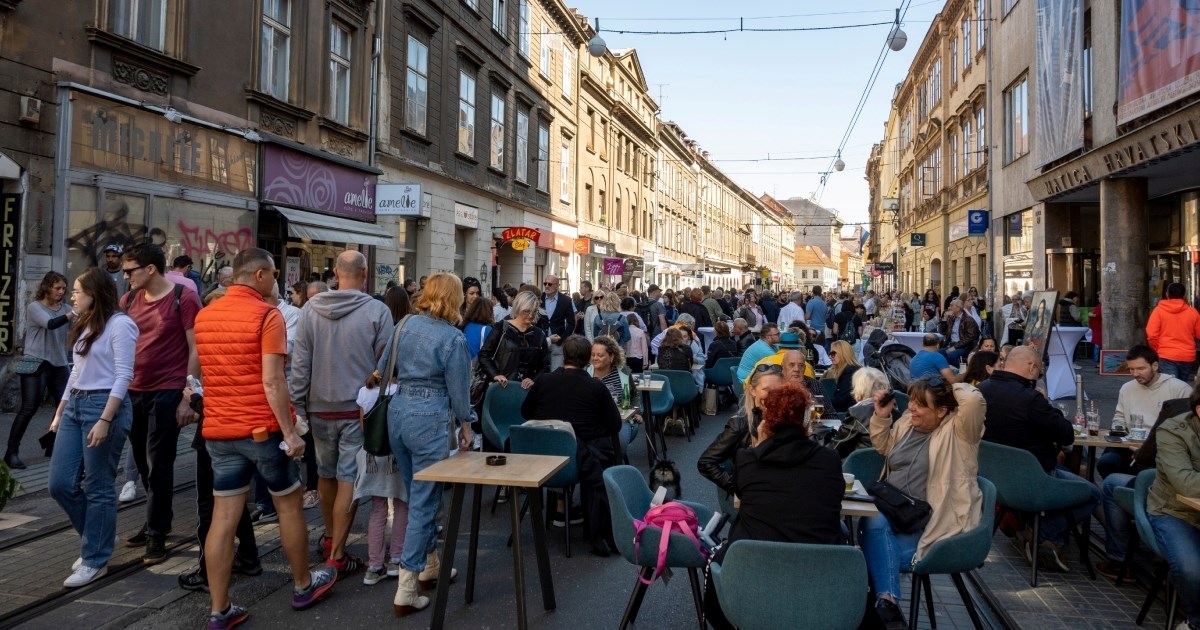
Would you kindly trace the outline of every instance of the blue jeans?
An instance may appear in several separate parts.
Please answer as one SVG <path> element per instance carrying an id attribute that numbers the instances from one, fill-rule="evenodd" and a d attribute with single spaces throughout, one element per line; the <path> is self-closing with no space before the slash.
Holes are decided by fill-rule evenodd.
<path id="1" fill-rule="evenodd" d="M 1163 374 L 1172 375 L 1190 385 L 1195 375 L 1194 362 L 1184 362 L 1168 360 L 1160 357 L 1159 360 L 1160 372 Z"/>
<path id="2" fill-rule="evenodd" d="M 898 604 L 901 599 L 900 576 L 902 569 L 907 569 L 911 566 L 922 532 L 908 534 L 896 533 L 884 515 L 860 519 L 859 532 L 859 541 L 866 561 L 871 582 L 877 597 L 885 594 L 891 595 Z"/>
<path id="3" fill-rule="evenodd" d="M 1114 490 L 1119 487 L 1131 487 L 1134 476 L 1121 473 L 1113 473 L 1105 478 L 1102 485 L 1102 503 L 1105 516 L 1105 546 L 1108 559 L 1113 562 L 1121 562 L 1125 559 L 1130 538 L 1134 530 L 1132 517 L 1117 505 L 1114 499 Z"/>
<path id="4" fill-rule="evenodd" d="M 436 518 L 443 491 L 443 483 L 412 480 L 414 474 L 448 457 L 451 419 L 450 400 L 445 390 L 401 386 L 388 407 L 388 425 L 391 447 L 408 492 L 409 517 L 400 564 L 406 570 L 420 572 L 426 567 L 426 554 L 436 549 Z"/>
<path id="5" fill-rule="evenodd" d="M 1070 508 L 1070 513 L 1074 518 L 1074 522 L 1081 523 L 1092 515 L 1102 501 L 1101 489 L 1094 484 L 1058 466 L 1050 472 L 1051 476 L 1059 479 L 1085 482 L 1091 488 L 1092 500 L 1086 503 Z M 1067 518 L 1068 510 L 1057 510 L 1046 514 L 1040 521 L 1039 534 L 1040 541 L 1048 540 L 1061 547 L 1065 545 L 1066 533 L 1069 528 Z"/>
<path id="6" fill-rule="evenodd" d="M 964 359 L 970 352 L 970 348 L 954 348 L 946 347 L 940 351 L 950 365 L 952 369 L 956 369 L 960 361 Z"/>
<path id="7" fill-rule="evenodd" d="M 1159 548 L 1164 555 L 1170 570 L 1170 578 L 1179 595 L 1180 602 L 1187 613 L 1188 624 L 1192 628 L 1200 627 L 1200 530 L 1183 520 L 1167 515 L 1148 515 Z"/>
<path id="8" fill-rule="evenodd" d="M 81 557 L 84 565 L 94 568 L 105 567 L 112 554 L 116 533 L 117 495 L 114 483 L 122 449 L 132 422 L 131 404 L 126 397 L 112 419 L 106 440 L 96 447 L 87 447 L 88 434 L 98 421 L 110 396 L 108 390 L 73 393 L 65 407 L 59 423 L 50 465 L 49 493 L 62 508 L 81 539 Z"/>

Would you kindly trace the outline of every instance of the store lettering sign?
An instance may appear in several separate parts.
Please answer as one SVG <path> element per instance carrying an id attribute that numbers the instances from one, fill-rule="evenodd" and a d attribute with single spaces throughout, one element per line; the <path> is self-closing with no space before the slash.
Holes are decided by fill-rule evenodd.
<path id="1" fill-rule="evenodd" d="M 504 230 L 501 235 L 502 240 L 507 241 L 512 241 L 518 239 L 523 239 L 536 242 L 540 239 L 540 231 L 534 228 L 524 227 L 511 227 Z"/>
<path id="2" fill-rule="evenodd" d="M 376 214 L 376 179 L 375 174 L 279 145 L 270 144 L 264 146 L 262 201 L 365 221 L 374 221 Z"/>
<path id="3" fill-rule="evenodd" d="M 581 255 L 587 255 L 590 250 L 591 241 L 587 238 L 578 238 L 574 240 L 573 248 L 575 253 Z"/>
<path id="4" fill-rule="evenodd" d="M 253 195 L 256 191 L 257 154 L 255 144 L 237 135 L 186 122 L 172 123 L 161 114 L 79 92 L 72 92 L 72 134 L 71 161 L 74 166 L 227 192 Z"/>
<path id="5" fill-rule="evenodd" d="M 2 194 L 0 198 L 0 218 L 4 219 L 0 232 L 0 354 L 10 355 L 14 352 L 15 322 L 15 302 L 17 295 L 17 278 L 18 244 L 16 229 L 20 219 L 21 194 Z"/>
<path id="6" fill-rule="evenodd" d="M 610 254 L 609 246 L 608 244 L 596 241 L 592 241 L 591 246 L 592 254 L 602 256 L 606 256 Z"/>
<path id="7" fill-rule="evenodd" d="M 478 208 L 464 204 L 459 203 L 455 203 L 455 225 L 461 227 L 469 228 L 473 229 L 478 227 Z"/>
<path id="8" fill-rule="evenodd" d="M 420 184 L 385 184 L 381 183 L 376 185 L 375 209 L 376 215 L 388 215 L 418 217 L 422 215 L 422 188 Z"/>
<path id="9" fill-rule="evenodd" d="M 603 266 L 604 274 L 617 276 L 624 275 L 625 269 L 625 263 L 624 259 L 618 258 L 605 258 L 603 261 Z"/>

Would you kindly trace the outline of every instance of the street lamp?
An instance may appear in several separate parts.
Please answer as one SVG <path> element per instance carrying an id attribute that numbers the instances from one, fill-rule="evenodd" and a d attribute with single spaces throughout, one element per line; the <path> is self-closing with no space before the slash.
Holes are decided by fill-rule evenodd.
<path id="1" fill-rule="evenodd" d="M 598 58 L 602 57 L 607 51 L 607 47 L 605 41 L 600 35 L 599 19 L 595 17 L 595 29 L 596 33 L 589 41 L 587 45 L 588 53 L 593 57 Z"/>
<path id="2" fill-rule="evenodd" d="M 899 52 L 904 48 L 907 42 L 907 35 L 900 27 L 900 12 L 897 8 L 895 21 L 887 39 L 887 45 L 893 51 Z"/>

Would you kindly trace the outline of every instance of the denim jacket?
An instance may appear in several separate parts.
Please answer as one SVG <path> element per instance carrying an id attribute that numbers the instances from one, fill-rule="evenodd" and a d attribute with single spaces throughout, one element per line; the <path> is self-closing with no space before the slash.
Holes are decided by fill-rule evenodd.
<path id="1" fill-rule="evenodd" d="M 450 414 L 457 424 L 472 422 L 475 418 L 469 400 L 470 372 L 471 361 L 466 340 L 462 332 L 445 320 L 434 318 L 424 313 L 409 316 L 397 343 L 399 349 L 395 369 L 397 383 L 401 386 L 396 398 L 403 398 L 406 390 L 423 389 L 446 396 L 450 404 Z M 389 343 L 378 361 L 377 370 L 382 374 L 393 349 Z"/>

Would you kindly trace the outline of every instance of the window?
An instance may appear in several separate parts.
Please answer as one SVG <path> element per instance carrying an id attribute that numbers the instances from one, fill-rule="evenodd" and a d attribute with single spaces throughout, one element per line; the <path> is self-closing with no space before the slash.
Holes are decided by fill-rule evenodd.
<path id="1" fill-rule="evenodd" d="M 473 10 L 477 12 L 478 10 L 478 0 L 463 0 L 464 4 L 465 4 Z"/>
<path id="2" fill-rule="evenodd" d="M 571 183 L 570 178 L 571 154 L 570 150 L 571 148 L 569 139 L 563 137 L 560 153 L 560 162 L 559 166 L 560 174 L 560 200 L 565 201 L 570 201 L 570 189 Z"/>
<path id="3" fill-rule="evenodd" d="M 330 118 L 339 123 L 344 124 L 349 124 L 349 117 L 351 86 L 351 32 L 337 23 L 331 24 L 330 35 Z"/>
<path id="4" fill-rule="evenodd" d="M 465 71 L 460 71 L 459 94 L 458 139 L 457 151 L 468 156 L 474 156 L 475 106 L 475 78 Z"/>
<path id="5" fill-rule="evenodd" d="M 1004 92 L 1005 121 L 1004 119 L 1005 149 L 1004 158 L 1006 163 L 1027 154 L 1029 150 L 1028 125 L 1027 78 L 1023 78 Z"/>
<path id="6" fill-rule="evenodd" d="M 808 279 L 808 271 L 809 270 L 805 269 L 801 271 L 802 275 L 802 279 Z"/>
<path id="7" fill-rule="evenodd" d="M 1090 117 L 1093 110 L 1094 95 L 1093 90 L 1092 47 L 1090 17 L 1090 10 L 1085 15 L 1084 38 L 1082 54 L 1082 96 L 1084 116 Z"/>
<path id="8" fill-rule="evenodd" d="M 950 75 L 951 85 L 956 85 L 958 78 L 958 41 L 956 37 L 950 41 L 949 55 L 950 65 Z"/>
<path id="9" fill-rule="evenodd" d="M 405 123 L 406 127 L 422 135 L 426 133 L 428 93 L 428 49 L 426 45 L 410 35 L 408 39 L 407 56 Z"/>
<path id="10" fill-rule="evenodd" d="M 1014 8 L 1018 1 L 1019 0 L 1003 0 L 1003 15 L 1007 16 L 1008 13 Z"/>
<path id="11" fill-rule="evenodd" d="M 109 17 L 112 31 L 117 34 L 160 51 L 165 50 L 166 38 L 165 26 L 166 22 L 167 0 L 110 0 L 109 9 L 110 13 Z"/>
<path id="12" fill-rule="evenodd" d="M 493 29 L 502 35 L 507 36 L 506 25 L 507 27 L 507 4 L 505 0 L 493 0 L 492 5 L 492 23 Z"/>
<path id="13" fill-rule="evenodd" d="M 528 153 L 529 123 L 528 115 L 524 112 L 518 110 L 516 120 L 516 171 L 515 175 L 517 180 L 523 182 L 528 182 L 528 164 L 529 160 Z"/>
<path id="14" fill-rule="evenodd" d="M 963 122 L 962 127 L 962 174 L 964 177 L 969 174 L 972 169 L 973 157 L 973 149 L 972 145 L 973 141 L 972 126 L 972 122 L 969 120 Z"/>
<path id="15" fill-rule="evenodd" d="M 538 131 L 538 153 L 537 176 L 537 188 L 544 191 L 548 191 L 548 178 L 549 148 L 549 126 L 545 123 L 540 123 Z"/>
<path id="16" fill-rule="evenodd" d="M 540 71 L 543 76 L 548 78 L 550 77 L 552 56 L 550 26 L 543 22 L 540 38 L 541 43 L 540 56 Z"/>
<path id="17" fill-rule="evenodd" d="M 262 0 L 261 57 L 259 82 L 261 91 L 285 102 L 288 98 L 290 43 L 290 0 Z"/>
<path id="18" fill-rule="evenodd" d="M 528 0 L 520 0 L 519 5 L 519 21 L 518 44 L 518 50 L 522 57 L 528 59 L 530 54 L 531 39 L 530 18 L 530 10 Z"/>
<path id="19" fill-rule="evenodd" d="M 573 81 L 573 76 L 575 72 L 575 59 L 574 52 L 564 47 L 563 52 L 562 77 L 562 95 L 568 99 L 572 97 Z"/>
<path id="20" fill-rule="evenodd" d="M 491 110 L 490 166 L 495 169 L 500 170 L 504 169 L 505 121 L 505 102 L 503 94 L 492 93 Z"/>
<path id="21" fill-rule="evenodd" d="M 962 64 L 964 73 L 970 67 L 971 63 L 971 22 L 969 17 L 962 20 L 962 27 L 963 43 L 962 48 L 963 62 Z"/>
<path id="22" fill-rule="evenodd" d="M 987 30 L 987 23 L 986 19 L 987 11 L 986 4 L 987 0 L 976 0 L 976 18 L 979 23 L 976 30 L 977 36 L 977 43 L 976 50 L 980 51 L 984 50 L 986 46 Z"/>
<path id="23" fill-rule="evenodd" d="M 949 151 L 949 158 L 947 162 L 949 169 L 947 183 L 952 184 L 958 181 L 958 160 L 959 154 L 958 137 L 957 132 L 951 132 L 947 144 Z"/>
<path id="24" fill-rule="evenodd" d="M 987 159 L 988 144 L 985 109 L 982 105 L 976 110 L 976 147 L 977 155 L 974 160 L 975 166 L 982 166 Z"/>

